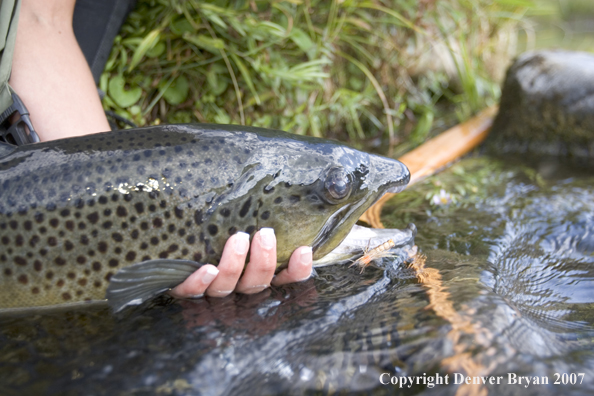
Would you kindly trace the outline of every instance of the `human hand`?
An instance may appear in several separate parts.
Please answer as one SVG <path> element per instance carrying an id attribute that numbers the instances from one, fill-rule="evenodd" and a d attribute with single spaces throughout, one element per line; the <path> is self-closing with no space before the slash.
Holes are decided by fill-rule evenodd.
<path id="1" fill-rule="evenodd" d="M 224 297 L 233 292 L 248 294 L 257 293 L 269 287 L 272 282 L 275 286 L 302 281 L 310 277 L 312 269 L 312 251 L 310 247 L 301 247 L 295 250 L 290 258 L 288 267 L 275 276 L 276 264 L 276 239 L 272 228 L 263 228 L 254 235 L 251 246 L 250 261 L 247 265 L 243 275 L 240 279 L 249 248 L 249 234 L 240 232 L 230 237 L 227 241 L 218 267 L 210 264 L 205 265 L 191 275 L 182 283 L 173 289 L 170 294 L 177 298 L 186 298 L 200 296 L 205 294 L 211 297 Z"/>

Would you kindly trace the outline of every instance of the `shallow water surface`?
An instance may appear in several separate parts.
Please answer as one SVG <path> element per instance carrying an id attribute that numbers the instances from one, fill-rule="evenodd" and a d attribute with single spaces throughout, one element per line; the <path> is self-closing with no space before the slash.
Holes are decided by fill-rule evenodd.
<path id="1" fill-rule="evenodd" d="M 415 187 L 387 205 L 385 226 L 403 228 L 412 220 L 419 230 L 416 240 L 420 253 L 410 265 L 389 258 L 361 273 L 355 267 L 331 266 L 319 269 L 317 278 L 252 296 L 233 295 L 226 298 L 176 302 L 163 298 L 146 307 L 114 317 L 106 307 L 0 318 L 0 395 L 156 395 L 323 394 L 329 393 L 422 394 L 591 394 L 594 390 L 594 176 L 586 169 L 543 158 L 532 161 L 483 159 L 458 164 L 465 169 L 464 177 L 476 184 L 474 197 L 440 207 L 432 207 L 425 198 L 427 184 Z M 461 376 L 502 378 L 499 385 L 454 384 Z M 513 384 L 514 374 L 516 383 L 520 376 L 537 376 L 549 384 Z M 439 183 L 449 192 L 462 182 L 444 175 Z M 407 376 L 419 383 L 409 384 L 382 385 L 380 375 L 385 382 Z M 449 383 L 432 386 L 429 381 L 447 376 Z"/>

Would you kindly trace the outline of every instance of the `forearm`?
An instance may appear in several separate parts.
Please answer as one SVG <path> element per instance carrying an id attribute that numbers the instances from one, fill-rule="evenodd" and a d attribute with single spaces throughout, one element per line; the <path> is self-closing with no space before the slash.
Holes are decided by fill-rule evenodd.
<path id="1" fill-rule="evenodd" d="M 32 123 L 43 141 L 110 130 L 109 125 L 105 117 L 90 70 L 75 38 L 72 28 L 72 17 L 75 0 L 22 0 L 10 84 L 19 95 L 30 112 Z"/>

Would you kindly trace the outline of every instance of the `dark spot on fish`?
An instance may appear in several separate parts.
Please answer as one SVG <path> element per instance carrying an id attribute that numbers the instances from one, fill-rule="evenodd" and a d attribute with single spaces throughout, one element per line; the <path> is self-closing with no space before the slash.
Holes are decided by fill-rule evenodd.
<path id="1" fill-rule="evenodd" d="M 186 234 L 186 230 L 183 228 L 182 228 L 178 230 L 178 234 L 181 238 L 182 237 Z"/>
<path id="2" fill-rule="evenodd" d="M 13 260 L 15 263 L 16 264 L 22 266 L 26 266 L 27 264 L 27 263 L 26 259 L 20 256 L 15 256 Z"/>
<path id="3" fill-rule="evenodd" d="M 301 197 L 297 195 L 291 195 L 289 198 L 289 200 L 291 204 L 295 204 L 299 202 L 301 199 Z"/>
<path id="4" fill-rule="evenodd" d="M 130 234 L 133 239 L 137 239 L 139 235 L 139 231 L 136 229 L 132 231 L 131 234 Z"/>
<path id="5" fill-rule="evenodd" d="M 95 255 L 95 251 L 94 250 L 90 250 L 86 253 L 90 256 L 93 257 Z"/>
<path id="6" fill-rule="evenodd" d="M 115 193 L 113 194 L 112 194 L 111 198 L 112 202 L 117 202 L 119 199 L 119 194 Z"/>
<path id="7" fill-rule="evenodd" d="M 92 269 L 97 272 L 99 272 L 101 270 L 101 266 L 102 267 L 100 262 L 96 261 L 92 263 Z"/>
<path id="8" fill-rule="evenodd" d="M 113 224 L 111 221 L 107 221 L 102 224 L 102 228 L 107 229 L 111 228 Z"/>
<path id="9" fill-rule="evenodd" d="M 162 240 L 164 241 L 168 239 L 168 235 L 166 234 L 162 234 L 161 237 Z"/>
<path id="10" fill-rule="evenodd" d="M 47 254 L 48 250 L 44 248 L 40 249 L 39 253 L 41 256 L 45 256 Z"/>
<path id="11" fill-rule="evenodd" d="M 56 265 L 61 266 L 65 265 L 66 264 L 66 260 L 60 256 L 57 256 L 54 261 Z"/>
<path id="12" fill-rule="evenodd" d="M 84 222 L 80 222 L 78 225 L 78 229 L 81 230 L 87 229 L 86 228 L 86 224 Z"/>
<path id="13" fill-rule="evenodd" d="M 51 280 L 54 276 L 54 275 L 53 271 L 48 271 L 46 274 L 46 279 Z"/>
<path id="14" fill-rule="evenodd" d="M 40 290 L 38 287 L 33 287 L 31 290 L 32 294 L 39 294 Z"/>
<path id="15" fill-rule="evenodd" d="M 150 243 L 153 245 L 158 245 L 159 241 L 160 240 L 156 237 L 152 237 L 150 240 Z"/>
<path id="16" fill-rule="evenodd" d="M 202 254 L 199 252 L 195 252 L 197 253 L 194 253 L 193 257 L 194 261 L 199 262 L 202 260 Z"/>
<path id="17" fill-rule="evenodd" d="M 11 276 L 12 274 L 12 270 L 10 268 L 6 268 L 5 270 L 4 268 L 4 272 L 5 276 Z"/>
<path id="18" fill-rule="evenodd" d="M 102 204 L 106 204 L 108 202 L 108 198 L 104 196 L 100 196 L 98 200 L 99 203 Z"/>
<path id="19" fill-rule="evenodd" d="M 112 212 L 111 209 L 107 208 L 109 209 L 105 209 L 103 213 L 104 216 L 110 216 Z"/>
<path id="20" fill-rule="evenodd" d="M 23 274 L 17 278 L 18 282 L 25 285 L 28 284 L 28 279 L 27 275 Z"/>
<path id="21" fill-rule="evenodd" d="M 73 221 L 71 220 L 69 220 L 65 222 L 65 226 L 69 231 L 73 231 L 75 227 L 75 225 Z"/>
<path id="22" fill-rule="evenodd" d="M 153 204 L 151 204 L 150 206 L 149 204 L 148 210 L 151 212 L 155 212 L 156 208 L 157 207 Z"/>
<path id="23" fill-rule="evenodd" d="M 106 242 L 102 241 L 98 243 L 98 250 L 102 253 L 106 253 L 108 248 L 108 246 Z"/>
<path id="24" fill-rule="evenodd" d="M 231 213 L 229 209 L 227 208 L 223 208 L 220 210 L 220 214 L 225 217 L 229 217 Z"/>
<path id="25" fill-rule="evenodd" d="M 175 231 L 176 228 L 174 224 L 170 224 L 167 229 L 169 230 L 167 231 L 171 233 L 175 232 Z"/>
<path id="26" fill-rule="evenodd" d="M 209 224 L 207 228 L 209 233 L 211 236 L 215 236 L 218 232 L 218 227 L 216 225 L 212 224 Z"/>
<path id="27" fill-rule="evenodd" d="M 291 188 L 292 186 L 292 184 L 288 182 L 284 182 L 286 183 L 284 184 L 286 188 Z"/>
<path id="28" fill-rule="evenodd" d="M 134 261 L 136 257 L 136 253 L 134 251 L 130 251 L 126 254 L 125 258 L 128 262 L 132 262 Z"/>
<path id="29" fill-rule="evenodd" d="M 81 235 L 80 239 L 80 243 L 84 245 L 88 245 L 89 241 L 89 239 L 87 235 L 83 234 L 84 235 Z"/>
<path id="30" fill-rule="evenodd" d="M 117 242 L 122 242 L 123 240 L 123 238 L 121 234 L 117 233 L 112 233 L 112 239 Z"/>
<path id="31" fill-rule="evenodd" d="M 228 229 L 228 233 L 230 236 L 235 234 L 237 232 L 237 228 L 234 226 L 233 226 Z"/>
<path id="32" fill-rule="evenodd" d="M 67 301 L 72 299 L 72 297 L 70 293 L 66 292 L 62 294 L 62 296 L 63 300 Z"/>
<path id="33" fill-rule="evenodd" d="M 40 272 L 42 269 L 42 262 L 39 260 L 35 260 L 33 266 L 35 271 Z"/>
<path id="34" fill-rule="evenodd" d="M 68 272 L 67 275 L 68 278 L 72 280 L 75 279 L 76 276 L 74 272 Z"/>
<path id="35" fill-rule="evenodd" d="M 140 214 L 144 212 L 144 206 L 142 202 L 137 202 L 134 206 L 138 214 Z"/>
<path id="36" fill-rule="evenodd" d="M 57 228 L 59 224 L 59 220 L 56 218 L 52 218 L 51 220 L 50 218 L 49 225 L 52 226 L 53 228 Z"/>
<path id="37" fill-rule="evenodd" d="M 194 219 L 197 225 L 201 225 L 203 222 L 203 215 L 201 210 L 197 210 L 194 215 Z"/>
<path id="38" fill-rule="evenodd" d="M 196 239 L 195 235 L 190 235 L 186 238 L 186 242 L 191 245 L 195 243 Z"/>
<path id="39" fill-rule="evenodd" d="M 56 210 L 56 205 L 53 203 L 48 203 L 46 206 L 46 210 L 51 212 L 52 211 Z"/>
<path id="40" fill-rule="evenodd" d="M 119 247 L 116 247 L 114 250 L 114 251 L 116 254 L 120 254 L 122 251 L 123 250 Z"/>
<path id="41" fill-rule="evenodd" d="M 87 214 L 87 218 L 91 224 L 96 224 L 99 220 L 99 216 L 98 212 L 94 212 L 88 215 Z"/>
<path id="42" fill-rule="evenodd" d="M 118 206 L 116 210 L 116 215 L 119 217 L 126 217 L 128 213 L 126 208 L 122 206 Z"/>
<path id="43" fill-rule="evenodd" d="M 133 198 L 131 194 L 124 194 L 124 196 L 123 196 L 125 201 L 128 202 L 130 202 Z"/>
<path id="44" fill-rule="evenodd" d="M 160 218 L 155 218 L 152 223 L 154 227 L 158 228 L 162 227 L 163 223 L 162 219 Z"/>
<path id="45" fill-rule="evenodd" d="M 28 221 L 25 221 L 23 225 L 25 230 L 30 231 L 32 228 L 32 222 L 30 220 L 26 220 Z"/>
<path id="46" fill-rule="evenodd" d="M 109 267 L 117 267 L 119 265 L 119 261 L 116 259 L 110 259 L 108 263 Z"/>
<path id="47" fill-rule="evenodd" d="M 61 280 L 58 280 L 56 284 L 58 287 L 62 287 L 65 283 L 63 279 L 59 279 Z"/>
<path id="48" fill-rule="evenodd" d="M 52 246 L 56 246 L 57 244 L 57 239 L 54 237 L 48 237 L 47 242 L 48 240 L 48 245 Z"/>
<path id="49" fill-rule="evenodd" d="M 24 244 L 24 239 L 22 235 L 18 234 L 15 238 L 15 243 L 18 248 Z"/>
<path id="50" fill-rule="evenodd" d="M 149 226 L 147 222 L 143 222 L 140 224 L 140 228 L 143 230 L 148 230 Z"/>
<path id="51" fill-rule="evenodd" d="M 169 254 L 168 252 L 164 251 L 159 253 L 159 258 L 167 258 Z"/>
<path id="52" fill-rule="evenodd" d="M 83 264 L 87 261 L 85 256 L 81 255 L 79 255 L 76 259 L 77 263 L 79 264 Z"/>
<path id="53" fill-rule="evenodd" d="M 121 227 L 123 229 L 127 229 L 128 227 L 128 223 L 126 222 L 122 222 Z"/>
<path id="54" fill-rule="evenodd" d="M 7 236 L 2 236 L 1 241 L 4 245 L 9 245 L 10 243 L 10 238 Z"/>
<path id="55" fill-rule="evenodd" d="M 174 208 L 174 213 L 177 219 L 183 219 L 183 210 L 181 208 L 177 207 Z"/>
<path id="56" fill-rule="evenodd" d="M 252 225 L 247 227 L 245 232 L 251 235 L 255 232 L 256 228 L 254 225 Z"/>
<path id="57" fill-rule="evenodd" d="M 93 284 L 94 287 L 96 288 L 100 288 L 102 284 L 100 281 L 95 281 Z"/>
<path id="58" fill-rule="evenodd" d="M 70 210 L 68 209 L 63 209 L 60 213 L 60 214 L 62 217 L 66 217 L 70 215 Z"/>
<path id="59" fill-rule="evenodd" d="M 246 216 L 250 208 L 251 204 L 251 196 L 242 206 L 242 207 L 239 213 L 240 217 L 242 217 L 242 218 Z"/>
<path id="60" fill-rule="evenodd" d="M 259 211 L 258 210 L 254 210 L 252 214 L 252 215 L 254 218 L 258 216 Z"/>
<path id="61" fill-rule="evenodd" d="M 274 202 L 275 204 L 279 204 L 282 203 L 282 197 L 278 197 L 276 198 L 275 198 Z"/>
<path id="62" fill-rule="evenodd" d="M 145 250 L 148 248 L 148 244 L 145 242 L 144 242 L 140 245 L 140 249 Z"/>
<path id="63" fill-rule="evenodd" d="M 107 273 L 104 279 L 107 281 L 109 281 L 113 275 L 113 274 L 111 271 Z"/>
<path id="64" fill-rule="evenodd" d="M 68 240 L 64 242 L 64 246 L 66 251 L 69 251 L 73 249 L 74 248 L 74 244 L 70 241 Z"/>

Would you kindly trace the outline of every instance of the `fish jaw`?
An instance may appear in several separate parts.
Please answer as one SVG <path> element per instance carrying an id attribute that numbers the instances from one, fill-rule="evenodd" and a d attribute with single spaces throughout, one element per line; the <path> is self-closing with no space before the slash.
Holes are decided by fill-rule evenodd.
<path id="1" fill-rule="evenodd" d="M 360 188 L 360 198 L 356 201 L 343 207 L 330 216 L 315 238 L 312 246 L 314 253 L 314 260 L 319 260 L 339 245 L 347 236 L 361 215 L 387 192 L 400 192 L 405 188 L 410 179 L 410 172 L 404 164 L 397 160 L 375 155 L 369 155 L 370 169 L 365 181 Z"/>

